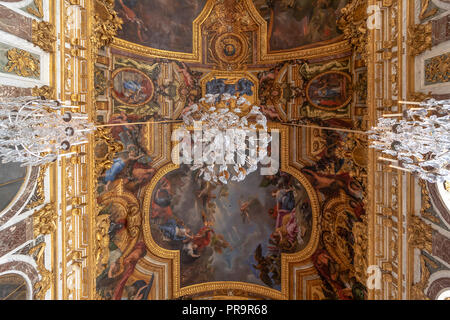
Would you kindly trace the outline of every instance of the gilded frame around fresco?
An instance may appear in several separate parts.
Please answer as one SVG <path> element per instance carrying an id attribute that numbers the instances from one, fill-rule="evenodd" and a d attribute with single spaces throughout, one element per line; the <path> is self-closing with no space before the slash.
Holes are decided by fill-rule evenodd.
<path id="1" fill-rule="evenodd" d="M 349 93 L 349 96 L 345 102 L 338 106 L 331 108 L 329 108 L 323 107 L 313 102 L 309 94 L 309 91 L 310 87 L 314 81 L 320 78 L 325 75 L 330 74 L 339 74 L 343 76 L 347 79 L 349 84 L 351 84 L 352 80 L 351 76 L 347 73 L 341 71 L 331 70 L 332 71 L 327 71 L 319 74 L 314 77 L 307 83 L 305 91 L 306 93 L 306 97 L 308 101 L 313 107 L 326 111 L 334 111 L 342 108 L 346 106 L 351 102 L 353 98 L 352 96 L 352 92 Z"/>
<path id="2" fill-rule="evenodd" d="M 129 71 L 134 72 L 139 74 L 143 77 L 151 84 L 152 92 L 145 100 L 145 101 L 135 104 L 131 104 L 124 101 L 119 97 L 116 95 L 115 90 L 111 90 L 111 93 L 114 98 L 121 103 L 127 106 L 134 107 L 138 107 L 144 105 L 150 101 L 153 97 L 154 93 L 154 85 L 150 78 L 143 72 L 140 70 L 133 68 L 128 67 L 125 67 L 121 68 L 115 69 L 111 76 L 111 89 L 114 89 L 114 80 L 116 76 L 120 73 L 125 71 Z"/>
<path id="3" fill-rule="evenodd" d="M 243 0 L 243 3 L 252 19 L 254 20 L 258 27 L 256 34 L 257 41 L 259 49 L 257 53 L 257 63 L 264 63 L 284 61 L 293 59 L 314 58 L 333 55 L 348 51 L 350 46 L 347 40 L 340 40 L 332 43 L 326 42 L 322 45 L 311 47 L 303 47 L 280 51 L 269 51 L 268 40 L 268 28 L 267 23 L 261 16 L 251 0 Z M 193 22 L 193 38 L 192 53 L 187 53 L 156 49 L 127 41 L 116 37 L 111 46 L 124 51 L 150 57 L 174 59 L 195 63 L 201 63 L 203 58 L 202 53 L 204 49 L 202 43 L 202 25 L 209 16 L 215 5 L 216 0 L 207 0 L 205 7 L 197 18 Z"/>
<path id="4" fill-rule="evenodd" d="M 172 275 L 169 276 L 169 283 L 172 283 L 171 293 L 172 298 L 178 298 L 183 296 L 218 290 L 243 290 L 247 292 L 257 294 L 272 299 L 289 299 L 289 281 L 291 270 L 291 264 L 299 263 L 309 258 L 317 248 L 319 241 L 319 220 L 320 206 L 318 196 L 314 188 L 306 177 L 295 168 L 289 165 L 289 153 L 288 149 L 289 139 L 289 129 L 285 126 L 278 124 L 269 124 L 270 130 L 278 130 L 280 133 L 280 157 L 281 161 L 280 170 L 290 174 L 296 178 L 305 188 L 309 197 L 311 202 L 313 221 L 311 237 L 306 247 L 302 250 L 293 254 L 282 254 L 281 279 L 281 291 L 254 284 L 231 281 L 224 281 L 210 282 L 184 287 L 180 287 L 180 253 L 176 250 L 169 250 L 161 248 L 154 240 L 151 234 L 149 216 L 152 195 L 155 188 L 160 179 L 168 173 L 180 167 L 172 163 L 167 164 L 157 171 L 145 190 L 142 214 L 142 228 L 145 243 L 151 253 L 160 258 L 170 261 L 172 268 Z"/>

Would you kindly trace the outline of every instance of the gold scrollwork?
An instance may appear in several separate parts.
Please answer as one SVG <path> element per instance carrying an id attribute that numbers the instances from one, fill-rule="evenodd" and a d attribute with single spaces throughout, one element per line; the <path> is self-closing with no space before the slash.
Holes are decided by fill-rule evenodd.
<path id="1" fill-rule="evenodd" d="M 440 221 L 438 218 L 430 213 L 429 209 L 432 208 L 431 200 L 429 192 L 427 188 L 425 180 L 420 179 L 419 181 L 419 185 L 421 188 L 422 202 L 422 206 L 420 212 L 420 213 L 422 217 L 431 221 L 435 223 L 439 223 Z"/>
<path id="2" fill-rule="evenodd" d="M 126 248 L 121 248 L 123 252 L 120 261 L 132 251 L 139 237 L 141 228 L 142 221 L 139 203 L 133 194 L 130 193 L 123 190 L 123 184 L 121 180 L 113 189 L 102 195 L 98 198 L 98 202 L 103 208 L 114 205 L 122 208 L 123 213 L 126 214 L 126 226 L 128 234 Z M 98 272 L 102 272 L 108 261 L 108 255 L 109 237 L 108 232 L 110 221 L 108 214 L 98 214 L 96 218 L 97 229 L 96 236 L 96 242 L 97 242 L 95 250 L 96 254 L 97 270 Z M 118 264 L 123 268 L 123 263 Z"/>
<path id="3" fill-rule="evenodd" d="M 421 8 L 419 16 L 419 19 L 422 20 L 426 19 L 435 15 L 439 10 L 436 8 L 434 8 L 427 12 L 428 8 L 429 10 L 430 0 L 421 0 Z"/>
<path id="4" fill-rule="evenodd" d="M 354 239 L 354 243 L 353 247 L 354 253 L 354 260 L 353 265 L 355 273 L 357 280 L 361 283 L 366 283 L 367 277 L 367 270 L 368 264 L 367 260 L 368 240 L 368 225 L 367 216 L 363 215 L 362 217 L 362 222 L 356 222 L 354 225 L 352 230 Z"/>
<path id="5" fill-rule="evenodd" d="M 432 261 L 428 258 L 427 259 L 424 255 L 420 255 L 420 281 L 414 284 L 412 284 L 411 289 L 411 294 L 413 299 L 418 300 L 430 300 L 428 296 L 426 295 L 425 291 L 428 285 L 429 280 L 430 276 L 431 275 L 429 270 L 426 265 L 426 260 L 432 267 L 437 267 L 437 265 Z"/>

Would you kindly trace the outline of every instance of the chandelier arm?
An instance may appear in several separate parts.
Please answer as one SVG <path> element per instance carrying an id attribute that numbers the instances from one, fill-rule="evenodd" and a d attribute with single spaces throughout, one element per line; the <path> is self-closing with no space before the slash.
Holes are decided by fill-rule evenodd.
<path id="1" fill-rule="evenodd" d="M 106 124 L 100 125 L 95 125 L 95 128 L 107 127 L 120 126 L 132 125 L 147 124 L 160 124 L 179 123 L 183 121 L 181 120 L 169 120 L 165 121 L 155 121 L 141 122 L 123 123 Z"/>
<path id="2" fill-rule="evenodd" d="M 27 152 L 28 152 L 34 156 L 42 159 L 45 158 L 33 152 L 27 148 L 25 146 L 22 142 L 21 145 Z M 18 151 L 20 150 L 17 150 L 17 146 L 15 146 L 16 150 Z"/>
<path id="3" fill-rule="evenodd" d="M 40 111 L 40 109 L 34 109 L 34 110 L 30 112 L 25 116 L 21 119 L 19 120 L 26 120 L 34 113 L 38 111 Z M 20 113 L 17 114 L 20 115 Z M 16 120 L 17 122 L 17 119 Z"/>
<path id="4" fill-rule="evenodd" d="M 319 126 L 307 125 L 295 124 L 287 122 L 282 123 L 282 124 L 290 126 L 302 127 L 313 128 L 321 129 L 326 130 L 338 131 L 351 133 L 364 134 L 369 134 L 369 132 L 362 131 L 356 130 L 347 129 L 328 127 L 323 127 Z"/>
<path id="5" fill-rule="evenodd" d="M 19 115 L 20 115 L 23 109 L 31 104 L 31 102 L 35 101 L 34 100 L 30 100 L 32 101 L 29 101 L 23 105 L 21 107 L 18 111 L 17 113 L 16 120 L 16 122 Z M 34 110 L 38 110 L 40 109 L 36 109 Z"/>

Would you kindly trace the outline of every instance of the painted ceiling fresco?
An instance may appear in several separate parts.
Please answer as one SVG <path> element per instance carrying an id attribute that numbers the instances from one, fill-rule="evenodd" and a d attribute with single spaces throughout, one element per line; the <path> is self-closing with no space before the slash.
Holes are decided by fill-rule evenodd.
<path id="1" fill-rule="evenodd" d="M 233 182 L 228 185 L 215 185 L 198 178 L 198 173 L 191 172 L 188 167 L 184 166 L 161 179 L 153 193 L 150 211 L 150 222 L 153 238 L 163 248 L 181 251 L 181 286 L 213 281 L 237 281 L 248 282 L 280 289 L 281 279 L 281 253 L 296 253 L 307 245 L 311 234 L 312 222 L 312 214 L 310 200 L 305 189 L 301 183 L 289 174 L 281 172 L 274 176 L 261 176 L 258 172 L 254 172 L 241 183 Z"/>
<path id="2" fill-rule="evenodd" d="M 338 28 L 336 24 L 337 18 L 341 9 L 348 3 L 348 0 L 281 0 L 277 1 L 265 0 L 254 0 L 254 4 L 263 18 L 268 22 L 268 28 L 269 46 L 271 51 L 285 50 L 312 45 L 318 43 L 326 43 L 334 40 L 339 37 L 342 33 Z"/>
<path id="3" fill-rule="evenodd" d="M 122 30 L 117 35 L 119 38 L 142 45 L 158 49 L 182 52 L 192 52 L 192 23 L 202 10 L 206 0 L 115 0 L 115 8 L 124 22 Z"/>
<path id="4" fill-rule="evenodd" d="M 100 246 L 96 285 L 98 295 L 104 299 L 153 299 L 182 298 L 221 293 L 249 297 L 271 298 L 364 299 L 366 292 L 359 273 L 353 266 L 361 251 L 353 234 L 365 217 L 366 168 L 367 160 L 364 156 L 366 141 L 351 133 L 295 127 L 300 122 L 318 126 L 360 130 L 365 108 L 365 94 L 354 85 L 355 79 L 363 79 L 365 70 L 356 63 L 350 50 L 320 57 L 295 59 L 288 57 L 270 62 L 258 62 L 251 53 L 257 51 L 261 44 L 252 37 L 245 38 L 241 29 L 221 29 L 221 25 L 207 23 L 226 9 L 236 15 L 232 20 L 242 27 L 242 17 L 249 17 L 250 0 L 239 2 L 225 0 L 215 2 L 204 26 L 205 34 L 213 38 L 238 39 L 247 55 L 237 62 L 220 58 L 214 41 L 199 42 L 199 52 L 211 52 L 195 62 L 139 54 L 123 48 L 113 47 L 100 59 L 95 72 L 97 105 L 96 116 L 99 123 L 125 124 L 111 129 L 110 136 L 98 137 L 96 151 L 97 162 L 107 161 L 106 150 L 114 150 L 110 168 L 98 173 L 97 200 L 99 211 L 96 221 L 105 230 Z M 240 92 L 259 105 L 270 121 L 269 126 L 282 130 L 281 169 L 275 176 L 262 176 L 256 171 L 242 182 L 225 185 L 204 182 L 185 166 L 178 167 L 171 162 L 171 134 L 175 124 L 134 124 L 143 121 L 180 120 L 183 111 L 201 98 L 204 93 Z M 346 1 L 319 1 L 315 9 L 309 10 L 311 19 L 328 7 L 335 11 Z M 190 5 L 191 13 L 200 10 L 199 2 L 177 1 L 177 22 L 193 20 L 180 13 L 184 5 Z M 126 22 L 120 37 L 135 42 L 136 34 Z M 151 22 L 163 24 L 167 16 L 163 15 Z M 291 1 L 289 8 L 299 8 L 301 1 Z M 246 26 L 257 26 L 245 18 Z M 301 285 L 292 286 L 294 276 Z M 323 26 L 334 25 L 330 18 Z M 248 28 L 250 34 L 259 30 Z"/>

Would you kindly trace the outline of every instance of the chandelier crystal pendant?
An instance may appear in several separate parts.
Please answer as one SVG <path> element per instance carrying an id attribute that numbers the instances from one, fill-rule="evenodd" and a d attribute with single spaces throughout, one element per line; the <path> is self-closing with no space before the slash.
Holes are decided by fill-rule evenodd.
<path id="1" fill-rule="evenodd" d="M 19 98 L 5 98 L 0 100 L 0 154 L 2 163 L 13 162 L 21 162 L 23 166 L 33 166 L 45 164 L 54 161 L 59 157 L 74 154 L 69 152 L 72 146 L 80 145 L 88 142 L 87 134 L 95 129 L 94 125 L 88 122 L 88 115 L 66 111 L 78 107 L 61 105 L 61 102 L 33 97 L 21 97 Z"/>
<path id="2" fill-rule="evenodd" d="M 388 114 L 379 119 L 376 127 L 369 131 L 369 139 L 371 139 L 371 147 L 379 150 L 390 158 L 381 157 L 380 160 L 388 161 L 395 164 L 390 166 L 398 169 L 410 172 L 431 183 L 440 183 L 450 179 L 450 100 L 445 100 L 439 101 L 432 99 L 423 102 L 402 102 L 406 104 L 413 104 L 415 106 L 406 110 L 402 113 L 392 114 Z"/>
<path id="3" fill-rule="evenodd" d="M 259 163 L 268 156 L 267 148 L 271 139 L 267 132 L 267 120 L 258 106 L 254 106 L 243 96 L 238 97 L 224 92 L 224 94 L 206 94 L 204 98 L 200 99 L 198 104 L 191 105 L 182 116 L 184 123 L 182 128 L 186 133 L 194 127 L 194 135 L 187 134 L 188 138 L 182 139 L 180 144 L 183 150 L 189 149 L 193 143 L 192 153 L 194 157 L 193 165 L 191 155 L 184 159 L 186 163 L 192 163 L 191 171 L 199 170 L 199 176 L 205 180 L 226 184 L 230 181 L 243 181 L 247 175 L 257 170 Z"/>

